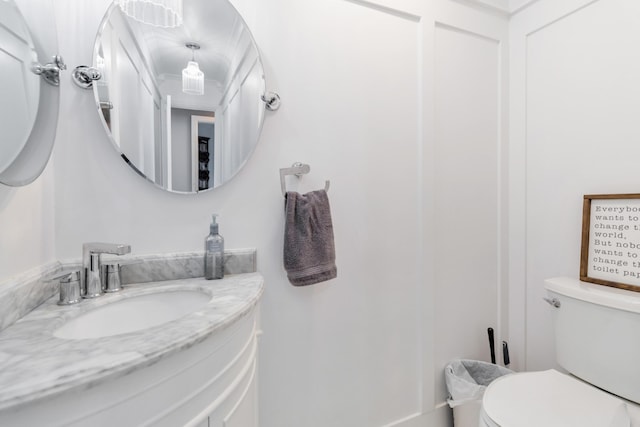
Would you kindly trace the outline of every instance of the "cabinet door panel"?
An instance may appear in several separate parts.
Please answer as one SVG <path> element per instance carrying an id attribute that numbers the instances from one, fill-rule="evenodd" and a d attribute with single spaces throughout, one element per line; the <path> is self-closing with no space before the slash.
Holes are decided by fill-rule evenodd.
<path id="1" fill-rule="evenodd" d="M 240 399 L 237 403 L 227 415 L 224 420 L 223 425 L 225 427 L 238 427 L 257 426 L 257 391 L 255 370 L 252 371 L 250 381 Z"/>

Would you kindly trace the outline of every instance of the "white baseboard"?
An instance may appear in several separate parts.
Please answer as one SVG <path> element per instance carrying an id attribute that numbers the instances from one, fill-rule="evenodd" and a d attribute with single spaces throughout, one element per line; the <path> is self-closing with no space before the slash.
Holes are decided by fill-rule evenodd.
<path id="1" fill-rule="evenodd" d="M 384 426 L 385 427 L 453 427 L 453 422 L 452 411 L 446 403 L 443 403 L 439 405 L 431 412 L 423 414 L 416 413 L 407 417 L 393 422 Z"/>

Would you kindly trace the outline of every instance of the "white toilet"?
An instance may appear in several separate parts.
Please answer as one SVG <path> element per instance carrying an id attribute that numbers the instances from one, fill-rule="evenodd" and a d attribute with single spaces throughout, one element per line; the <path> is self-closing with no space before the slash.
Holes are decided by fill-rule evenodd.
<path id="1" fill-rule="evenodd" d="M 640 293 L 587 283 L 571 278 L 548 279 L 545 284 L 553 313 L 557 363 L 570 373 L 566 374 L 554 370 L 520 373 L 499 378 L 488 387 L 484 395 L 479 427 L 640 427 Z"/>

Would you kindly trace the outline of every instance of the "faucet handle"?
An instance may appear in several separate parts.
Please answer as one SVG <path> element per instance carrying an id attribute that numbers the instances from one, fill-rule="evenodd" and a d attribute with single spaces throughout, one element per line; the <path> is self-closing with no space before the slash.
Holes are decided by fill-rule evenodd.
<path id="1" fill-rule="evenodd" d="M 121 264 L 118 262 L 112 262 L 110 263 L 103 263 L 101 267 L 102 271 L 101 273 L 103 290 L 104 292 L 111 293 L 119 291 L 122 289 L 121 280 Z"/>
<path id="2" fill-rule="evenodd" d="M 70 272 L 66 272 L 53 277 L 53 280 L 59 280 L 59 298 L 58 305 L 68 305 L 75 304 L 81 301 L 80 271 L 75 270 Z"/>
<path id="3" fill-rule="evenodd" d="M 121 275 L 121 267 L 127 265 L 138 264 L 142 262 L 142 260 L 119 260 L 117 261 L 113 261 L 103 262 L 101 267 L 102 271 L 101 275 L 103 287 L 103 291 L 107 293 L 113 293 L 122 290 Z"/>

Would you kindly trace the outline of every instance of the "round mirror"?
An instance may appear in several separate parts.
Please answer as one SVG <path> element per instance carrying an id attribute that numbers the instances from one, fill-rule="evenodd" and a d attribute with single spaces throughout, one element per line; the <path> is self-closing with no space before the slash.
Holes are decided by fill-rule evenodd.
<path id="1" fill-rule="evenodd" d="M 220 186 L 232 178 L 244 165 L 256 146 L 262 126 L 265 108 L 262 98 L 265 92 L 264 72 L 257 47 L 247 26 L 233 6 L 226 0 L 190 0 L 184 2 L 182 24 L 171 29 L 142 23 L 139 18 L 127 15 L 116 2 L 107 11 L 95 43 L 93 66 L 101 72 L 101 78 L 93 84 L 99 114 L 114 146 L 129 165 L 142 176 L 168 191 L 190 193 L 205 191 Z"/>
<path id="2" fill-rule="evenodd" d="M 35 180 L 43 171 L 51 154 L 56 130 L 59 99 L 59 92 L 54 80 L 58 78 L 59 65 L 62 69 L 62 63 L 51 64 L 52 58 L 57 49 L 51 2 L 38 2 L 37 7 L 25 0 L 2 0 L 0 4 L 0 95 L 0 130 L 2 134 L 0 141 L 0 183 L 12 186 L 25 185 Z M 40 77 L 44 74 L 53 79 L 52 84 L 48 84 Z M 44 71 L 40 64 L 52 67 Z M 37 29 L 36 33 L 30 33 L 30 29 Z M 45 52 L 50 52 L 48 58 Z"/>

